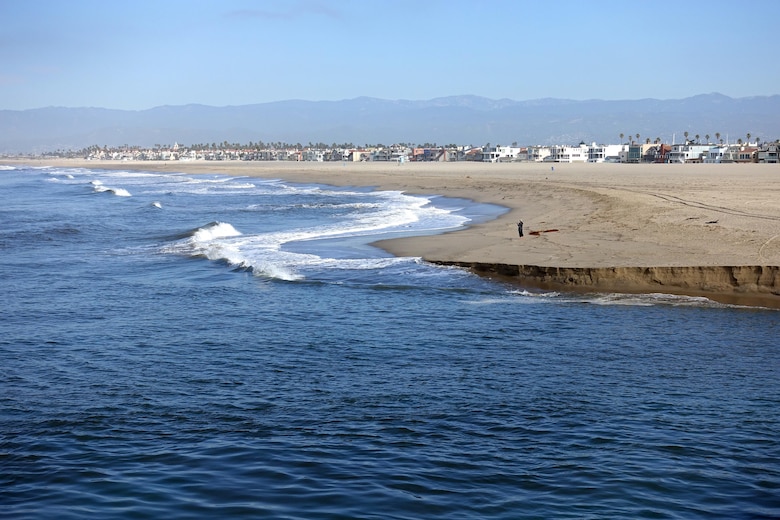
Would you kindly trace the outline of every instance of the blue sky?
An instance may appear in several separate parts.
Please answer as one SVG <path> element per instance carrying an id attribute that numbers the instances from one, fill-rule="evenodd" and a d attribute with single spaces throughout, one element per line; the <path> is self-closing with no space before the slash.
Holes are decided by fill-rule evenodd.
<path id="1" fill-rule="evenodd" d="M 194 103 L 218 106 L 248 104 L 291 99 L 336 100 L 365 96 L 387 99 L 422 99 L 465 94 L 522 100 L 550 97 L 574 99 L 672 99 L 713 92 L 736 97 L 780 94 L 780 73 L 775 56 L 779 41 L 775 0 L 687 2 L 528 1 L 344 0 L 187 0 L 123 1 L 105 0 L 0 0 L 0 109 L 24 109 L 51 106 L 139 109 Z"/>

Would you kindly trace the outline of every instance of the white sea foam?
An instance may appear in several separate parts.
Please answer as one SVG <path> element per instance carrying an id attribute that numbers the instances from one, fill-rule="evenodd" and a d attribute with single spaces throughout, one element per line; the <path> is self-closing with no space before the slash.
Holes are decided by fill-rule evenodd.
<path id="1" fill-rule="evenodd" d="M 562 295 L 556 291 L 544 292 L 535 292 L 524 290 L 510 290 L 506 293 L 506 297 L 488 297 L 469 302 L 474 305 L 517 304 L 517 303 L 530 305 L 535 304 L 549 302 L 553 302 Z"/>
<path id="2" fill-rule="evenodd" d="M 468 218 L 431 205 L 428 198 L 387 191 L 374 193 L 370 195 L 383 199 L 384 203 L 359 203 L 343 204 L 344 208 L 368 210 L 365 214 L 354 215 L 354 219 L 348 223 L 341 222 L 305 233 L 279 238 L 284 243 L 293 241 L 395 233 L 431 232 L 446 229 L 454 229 L 466 223 Z"/>
<path id="3" fill-rule="evenodd" d="M 358 253 L 359 258 L 344 258 L 352 253 L 341 254 L 355 245 L 361 246 L 390 234 L 415 234 L 455 228 L 467 222 L 469 218 L 432 205 L 428 197 L 405 195 L 401 191 L 369 192 L 325 189 L 317 186 L 290 186 L 277 181 L 261 181 L 256 184 L 236 183 L 230 178 L 206 179 L 198 178 L 176 186 L 176 193 L 213 193 L 214 186 L 219 186 L 218 194 L 223 195 L 235 186 L 239 189 L 254 188 L 249 193 L 260 197 L 273 196 L 272 202 L 245 206 L 248 211 L 290 211 L 293 219 L 297 218 L 297 210 L 311 211 L 326 210 L 328 217 L 306 224 L 304 219 L 299 227 L 242 234 L 229 223 L 212 223 L 198 229 L 163 248 L 165 252 L 202 257 L 225 263 L 236 268 L 251 270 L 254 275 L 287 280 L 300 280 L 313 273 L 324 270 L 360 270 L 381 269 L 410 259 L 388 258 L 381 254 L 377 255 Z M 306 242 L 334 239 L 339 241 L 306 245 Z M 333 251 L 330 244 L 335 244 L 338 258 L 328 258 Z M 291 196 L 296 202 L 289 204 L 283 202 Z M 342 246 L 341 239 L 349 240 L 349 245 Z"/>
<path id="4" fill-rule="evenodd" d="M 208 242 L 220 238 L 240 236 L 240 232 L 234 228 L 231 224 L 222 222 L 214 222 L 195 231 L 192 238 L 197 242 Z"/>
<path id="5" fill-rule="evenodd" d="M 582 300 L 583 302 L 598 305 L 652 306 L 658 305 L 707 307 L 714 306 L 718 307 L 724 305 L 703 297 L 699 297 L 658 293 L 638 294 L 609 293 L 603 294 L 593 295 L 589 298 Z"/>
<path id="6" fill-rule="evenodd" d="M 357 270 L 380 269 L 402 262 L 408 262 L 409 259 L 387 257 L 338 259 L 319 256 L 315 254 L 288 251 L 281 249 L 285 243 L 322 237 L 335 231 L 313 230 L 293 230 L 282 232 L 245 235 L 234 228 L 231 224 L 223 222 L 214 222 L 193 231 L 190 235 L 164 247 L 162 252 L 204 257 L 213 261 L 224 262 L 233 267 L 252 271 L 253 275 L 291 281 L 304 279 L 306 269 L 327 270 L 333 269 L 348 270 Z"/>
<path id="7" fill-rule="evenodd" d="M 94 192 L 99 193 L 110 193 L 116 196 L 123 197 L 131 197 L 130 192 L 123 188 L 117 188 L 107 187 L 103 185 L 100 181 L 92 181 L 93 187 Z"/>
<path id="8" fill-rule="evenodd" d="M 471 302 L 475 304 L 510 304 L 517 303 L 526 304 L 537 303 L 560 304 L 587 304 L 601 306 L 628 306 L 643 307 L 666 306 L 705 307 L 733 307 L 733 306 L 716 302 L 703 297 L 655 293 L 637 294 L 615 293 L 597 293 L 583 294 L 565 293 L 554 291 L 530 291 L 522 289 L 508 291 L 509 298 L 492 298 Z"/>
<path id="9" fill-rule="evenodd" d="M 526 290 L 521 290 L 517 291 L 510 291 L 511 294 L 515 294 L 526 297 L 535 298 L 544 298 L 542 299 L 551 298 L 555 298 L 561 295 L 559 292 L 554 291 L 538 292 L 534 292 Z"/>

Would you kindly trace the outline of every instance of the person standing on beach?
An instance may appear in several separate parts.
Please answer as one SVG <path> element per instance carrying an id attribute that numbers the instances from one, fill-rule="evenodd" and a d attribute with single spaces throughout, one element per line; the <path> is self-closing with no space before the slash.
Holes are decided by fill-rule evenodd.
<path id="1" fill-rule="evenodd" d="M 524 236 L 523 231 L 523 225 L 524 225 L 522 220 L 520 220 L 517 225 L 519 237 L 523 237 Z"/>

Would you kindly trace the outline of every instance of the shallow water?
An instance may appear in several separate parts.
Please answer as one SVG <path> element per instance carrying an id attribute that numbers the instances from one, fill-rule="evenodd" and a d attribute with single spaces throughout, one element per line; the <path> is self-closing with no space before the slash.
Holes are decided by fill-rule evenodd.
<path id="1" fill-rule="evenodd" d="M 0 322 L 0 516 L 10 518 L 146 518 L 243 517 L 302 518 L 780 518 L 780 312 L 727 306 L 701 299 L 656 295 L 577 295 L 531 292 L 481 279 L 461 270 L 428 265 L 418 259 L 394 258 L 365 244 L 389 236 L 438 232 L 498 213 L 501 209 L 460 201 L 239 178 L 52 169 L 21 169 L 0 171 L 0 189 L 6 201 L 0 209 L 0 285 L 5 307 Z"/>

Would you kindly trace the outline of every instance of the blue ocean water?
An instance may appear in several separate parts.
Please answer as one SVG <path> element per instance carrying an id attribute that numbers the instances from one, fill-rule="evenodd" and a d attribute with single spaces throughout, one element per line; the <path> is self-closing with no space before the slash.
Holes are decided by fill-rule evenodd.
<path id="1" fill-rule="evenodd" d="M 497 215 L 502 209 L 460 200 L 222 176 L 48 168 L 7 168 L 0 172 L 0 294 L 0 518 L 203 518 L 366 519 L 677 518 L 780 519 L 780 313 L 774 310 L 728 306 L 702 299 L 656 295 L 574 295 L 528 291 L 410 258 L 395 258 L 367 244 L 381 237 L 442 232 Z"/>

